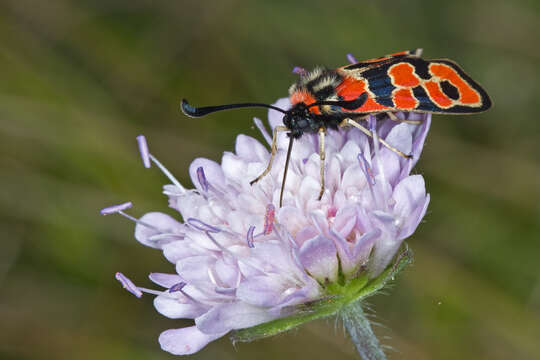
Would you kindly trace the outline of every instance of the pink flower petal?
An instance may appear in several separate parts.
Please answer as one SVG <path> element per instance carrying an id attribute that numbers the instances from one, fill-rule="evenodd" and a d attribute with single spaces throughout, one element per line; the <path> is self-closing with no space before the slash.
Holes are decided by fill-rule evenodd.
<path id="1" fill-rule="evenodd" d="M 425 190 L 425 185 L 423 177 L 420 175 L 413 175 L 406 178 L 399 183 L 394 190 L 393 197 L 396 203 L 394 211 L 399 217 L 408 217 L 417 206 L 421 203 L 423 203 L 426 195 Z"/>
<path id="2" fill-rule="evenodd" d="M 144 245 L 155 248 L 162 248 L 164 244 L 177 240 L 183 235 L 184 228 L 182 224 L 177 221 L 169 215 L 157 212 L 146 213 L 142 218 L 139 219 L 141 223 L 137 223 L 135 230 L 135 238 Z M 159 240 L 154 240 L 151 238 L 164 233 L 174 234 L 178 234 L 178 237 L 173 236 L 157 239 Z M 142 224 L 152 224 L 151 228 Z"/>
<path id="3" fill-rule="evenodd" d="M 164 245 L 162 250 L 164 255 L 167 260 L 174 264 L 175 264 L 180 260 L 187 257 L 199 255 L 202 253 L 203 249 L 196 250 L 191 244 L 187 244 L 186 241 L 176 241 Z"/>
<path id="4" fill-rule="evenodd" d="M 215 187 L 221 189 L 225 188 L 225 177 L 222 170 L 220 165 L 213 161 L 203 158 L 196 158 L 191 164 L 189 168 L 189 172 L 192 182 L 199 191 L 203 191 L 203 187 L 199 181 L 199 177 L 197 173 L 197 169 L 202 166 L 204 174 L 207 181 L 210 185 Z"/>
<path id="5" fill-rule="evenodd" d="M 284 114 L 275 110 L 270 109 L 268 112 L 268 119 L 271 129 L 274 129 L 276 126 L 283 125 L 282 119 L 283 119 Z M 281 98 L 274 103 L 273 106 L 280 108 L 284 110 L 288 110 L 291 106 L 291 104 L 288 98 Z"/>
<path id="6" fill-rule="evenodd" d="M 242 302 L 234 302 L 232 303 L 224 303 L 214 306 L 211 310 L 195 319 L 196 327 L 206 334 L 222 334 L 231 330 L 251 327 L 259 324 L 273 320 L 277 316 L 271 314 L 264 308 L 255 306 Z"/>
<path id="7" fill-rule="evenodd" d="M 178 329 L 170 329 L 161 333 L 159 337 L 159 342 L 162 349 L 174 355 L 189 355 L 197 352 L 207 345 L 208 343 L 217 339 L 225 335 L 226 332 L 215 334 L 208 334 L 202 333 L 196 326 L 187 327 Z"/>
<path id="8" fill-rule="evenodd" d="M 203 255 L 199 256 L 194 256 L 182 259 L 178 261 L 176 265 L 176 269 L 178 273 L 185 281 L 189 283 L 194 282 L 209 282 L 210 280 L 208 273 L 208 268 L 214 265 L 216 260 L 213 256 L 207 255 Z"/>
<path id="9" fill-rule="evenodd" d="M 259 141 L 251 137 L 244 135 L 240 134 L 236 140 L 236 144 L 235 149 L 236 155 L 240 157 L 246 161 L 253 162 L 262 162 L 266 163 L 268 161 L 270 154 L 266 147 L 262 145 Z"/>
<path id="10" fill-rule="evenodd" d="M 166 288 L 170 288 L 170 287 L 183 281 L 183 280 L 180 276 L 176 274 L 156 273 L 151 273 L 149 276 L 150 280 L 159 285 Z"/>
<path id="11" fill-rule="evenodd" d="M 169 318 L 175 319 L 186 318 L 194 318 L 201 315 L 207 311 L 208 311 L 208 307 L 204 307 L 199 303 L 195 303 L 191 301 L 184 298 L 182 302 L 181 300 L 183 296 L 179 299 L 175 299 L 164 295 L 155 297 L 154 302 L 154 306 L 158 312 L 165 316 Z"/>
<path id="12" fill-rule="evenodd" d="M 302 246 L 300 250 L 300 260 L 302 264 L 311 275 L 322 283 L 335 281 L 337 279 L 338 271 L 338 262 L 336 254 L 336 248 L 333 241 L 324 236 L 317 236 L 316 238 L 306 241 Z"/>
<path id="13" fill-rule="evenodd" d="M 284 279 L 280 276 L 276 274 L 267 274 L 269 275 L 253 276 L 243 281 L 238 288 L 236 294 L 238 299 L 252 305 L 259 306 L 269 307 L 277 305 L 280 301 L 281 295 L 287 288 Z"/>

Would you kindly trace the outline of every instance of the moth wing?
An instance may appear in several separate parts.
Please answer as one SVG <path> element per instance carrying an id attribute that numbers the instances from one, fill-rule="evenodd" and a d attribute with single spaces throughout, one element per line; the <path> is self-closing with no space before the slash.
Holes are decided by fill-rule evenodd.
<path id="1" fill-rule="evenodd" d="M 426 60 L 416 57 L 396 58 L 383 62 L 359 72 L 344 69 L 341 73 L 345 78 L 338 88 L 338 95 L 348 100 L 359 96 L 358 91 L 362 90 L 368 92 L 368 99 L 364 105 L 352 111 L 359 113 L 366 113 L 390 111 L 404 111 L 458 114 L 475 113 L 485 111 L 491 107 L 491 100 L 483 88 L 471 78 L 455 63 L 447 59 L 433 60 Z"/>
<path id="2" fill-rule="evenodd" d="M 399 58 L 414 57 L 420 57 L 422 53 L 423 49 L 417 48 L 418 49 L 406 50 L 402 51 L 376 58 L 365 60 L 352 64 L 341 67 L 340 70 L 359 70 L 369 68 L 376 67 Z"/>

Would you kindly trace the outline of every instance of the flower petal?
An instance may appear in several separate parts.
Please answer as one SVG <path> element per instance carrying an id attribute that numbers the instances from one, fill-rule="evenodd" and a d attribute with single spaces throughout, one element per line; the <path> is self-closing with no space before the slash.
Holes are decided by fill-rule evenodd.
<path id="1" fill-rule="evenodd" d="M 244 161 L 253 162 L 267 162 L 269 157 L 269 151 L 259 141 L 254 138 L 241 134 L 236 138 L 236 144 L 235 149 L 236 155 L 243 159 Z"/>
<path id="2" fill-rule="evenodd" d="M 424 202 L 426 194 L 425 191 L 425 183 L 423 177 L 420 175 L 412 175 L 401 181 L 395 188 L 393 193 L 393 197 L 396 203 L 394 210 L 397 216 L 404 217 L 408 217 L 419 204 Z"/>
<path id="3" fill-rule="evenodd" d="M 174 264 L 178 261 L 184 258 L 201 254 L 201 250 L 197 250 L 192 246 L 191 242 L 189 243 L 186 241 L 176 241 L 164 245 L 162 250 L 164 255 L 167 260 Z"/>
<path id="4" fill-rule="evenodd" d="M 183 280 L 180 276 L 176 274 L 156 273 L 151 273 L 149 276 L 150 280 L 159 285 L 166 288 L 170 288 L 170 287 L 183 281 Z"/>
<path id="5" fill-rule="evenodd" d="M 338 262 L 336 254 L 336 248 L 333 242 L 328 238 L 321 235 L 307 241 L 301 246 L 299 257 L 302 264 L 311 275 L 322 283 L 335 281 L 337 279 L 338 271 Z"/>
<path id="6" fill-rule="evenodd" d="M 172 319 L 187 318 L 191 319 L 201 315 L 207 311 L 208 311 L 208 307 L 204 307 L 199 303 L 195 303 L 189 300 L 182 296 L 178 299 L 173 298 L 168 296 L 163 295 L 161 296 L 157 296 L 154 300 L 154 306 L 158 312 L 167 317 Z"/>
<path id="7" fill-rule="evenodd" d="M 195 319 L 196 327 L 206 334 L 221 334 L 230 330 L 251 327 L 272 320 L 277 316 L 269 313 L 266 309 L 248 304 L 243 302 L 234 302 L 232 303 L 224 303 L 214 306 L 211 310 Z"/>
<path id="8" fill-rule="evenodd" d="M 207 345 L 210 342 L 224 336 L 226 332 L 215 334 L 208 334 L 202 333 L 196 326 L 187 327 L 178 329 L 170 329 L 161 333 L 159 337 L 159 342 L 162 349 L 174 355 L 189 355 L 197 352 Z"/>
<path id="9" fill-rule="evenodd" d="M 242 281 L 237 290 L 236 295 L 238 299 L 252 305 L 268 307 L 274 306 L 279 303 L 280 298 L 283 292 L 287 289 L 283 277 L 277 274 L 266 274 L 268 275 L 254 276 Z"/>
<path id="10" fill-rule="evenodd" d="M 284 114 L 278 111 L 270 109 L 268 112 L 268 120 L 271 128 L 274 129 L 276 126 L 283 125 L 282 119 L 283 119 Z M 291 104 L 288 98 L 280 98 L 282 99 L 278 99 L 274 104 L 271 104 L 276 107 L 280 108 L 284 110 L 288 110 L 291 106 Z"/>
<path id="11" fill-rule="evenodd" d="M 209 184 L 219 189 L 225 189 L 225 177 L 222 170 L 220 165 L 213 161 L 203 158 L 196 158 L 190 165 L 189 172 L 192 182 L 199 191 L 204 192 L 203 186 L 200 182 L 197 172 L 198 167 L 202 167 L 206 179 Z"/>
<path id="12" fill-rule="evenodd" d="M 387 135 L 385 140 L 391 145 L 406 154 L 410 154 L 412 149 L 412 142 L 411 125 L 406 123 L 400 123 L 392 128 L 388 135 Z"/>
<path id="13" fill-rule="evenodd" d="M 152 212 L 144 215 L 135 226 L 135 237 L 138 241 L 147 246 L 161 249 L 165 244 L 179 239 L 183 237 L 184 225 L 179 222 L 167 214 L 156 212 Z M 151 238 L 162 234 L 173 234 L 169 237 L 159 237 L 156 241 Z M 144 224 L 148 224 L 152 227 L 144 225 Z"/>
<path id="14" fill-rule="evenodd" d="M 216 260 L 213 256 L 203 255 L 199 256 L 194 256 L 182 259 L 178 261 L 176 265 L 176 269 L 179 275 L 188 283 L 193 282 L 205 282 L 210 281 L 208 274 L 209 267 L 213 266 Z"/>

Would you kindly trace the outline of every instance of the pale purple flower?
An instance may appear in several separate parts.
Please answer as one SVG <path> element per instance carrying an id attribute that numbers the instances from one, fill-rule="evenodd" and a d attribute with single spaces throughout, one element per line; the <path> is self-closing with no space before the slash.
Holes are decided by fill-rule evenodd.
<path id="1" fill-rule="evenodd" d="M 189 327 L 167 330 L 160 335 L 159 341 L 163 349 L 174 354 L 191 354 L 232 330 L 251 327 L 284 316 L 283 309 L 325 297 L 326 285 L 337 280 L 340 274 L 348 280 L 366 272 L 373 279 L 389 265 L 404 240 L 412 234 L 425 214 L 429 199 L 422 176 L 409 174 L 420 155 L 431 120 L 430 114 L 396 114 L 400 119 L 421 120 L 421 125 L 394 122 L 387 118 L 377 121 L 371 116 L 369 125 L 379 137 L 413 158 L 404 159 L 354 128 L 337 131 L 329 130 L 326 139 L 326 187 L 322 200 L 318 200 L 320 186 L 318 144 L 317 135 L 306 134 L 294 144 L 285 190 L 283 208 L 278 206 L 288 138 L 281 132 L 278 141 L 279 151 L 269 174 L 253 186 L 249 183 L 264 170 L 270 155 L 268 148 L 252 137 L 241 135 L 237 137 L 235 151 L 224 153 L 221 163 L 202 158 L 194 159 L 188 172 L 196 189 L 186 189 L 149 153 L 144 137 L 137 137 L 145 164 L 148 168 L 151 161 L 163 170 L 173 184 L 164 186 L 170 207 L 178 212 L 183 221 L 160 212 L 149 212 L 136 222 L 135 238 L 145 245 L 162 250 L 165 257 L 177 267 L 174 274 L 151 273 L 150 279 L 165 290 L 159 291 L 137 288 L 124 275 L 119 276 L 124 286 L 137 295 L 141 291 L 156 294 L 154 304 L 158 312 L 168 317 L 194 319 L 195 324 Z M 281 125 L 282 113 L 269 110 L 270 127 Z M 259 119 L 255 122 L 268 144 L 272 140 Z M 291 105 L 286 98 L 273 105 L 287 110 Z"/>

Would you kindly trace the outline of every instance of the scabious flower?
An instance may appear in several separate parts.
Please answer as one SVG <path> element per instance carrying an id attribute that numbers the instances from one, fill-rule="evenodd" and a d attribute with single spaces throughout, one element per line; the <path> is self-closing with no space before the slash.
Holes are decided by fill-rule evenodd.
<path id="1" fill-rule="evenodd" d="M 392 262 L 404 240 L 412 234 L 425 214 L 429 199 L 422 176 L 410 174 L 421 153 L 431 120 L 430 114 L 396 114 L 401 120 L 420 121 L 419 125 L 369 117 L 368 124 L 375 136 L 371 139 L 355 128 L 328 131 L 326 138 L 326 186 L 322 199 L 318 200 L 320 186 L 318 140 L 316 135 L 305 134 L 294 144 L 284 195 L 283 207 L 278 208 L 288 138 L 283 132 L 278 139 L 278 152 L 271 172 L 254 185 L 249 185 L 266 167 L 270 154 L 266 146 L 250 136 L 238 135 L 234 152 L 224 153 L 221 163 L 202 158 L 195 159 L 188 170 L 195 189 L 186 189 L 149 153 L 144 136 L 137 137 L 145 167 L 150 167 L 152 162 L 162 169 L 173 184 L 163 186 L 171 207 L 181 215 L 175 218 L 160 212 L 151 212 L 136 220 L 124 212 L 130 203 L 104 209 L 105 214 L 118 212 L 136 221 L 135 237 L 142 244 L 162 250 L 164 255 L 176 268 L 173 274 L 151 273 L 149 278 L 164 289 L 159 291 L 137 287 L 121 273 L 116 275 L 126 289 L 138 296 L 147 291 L 156 295 L 154 304 L 158 312 L 170 318 L 194 319 L 194 326 L 164 331 L 159 338 L 162 349 L 180 355 L 195 353 L 212 341 L 234 330 L 250 328 L 258 330 L 238 340 L 250 339 L 273 334 L 313 318 L 319 309 L 324 317 L 333 314 L 358 298 L 361 288 L 381 286 L 380 277 L 394 270 L 396 262 Z M 283 114 L 270 109 L 268 117 L 271 129 L 281 124 Z M 380 138 L 413 157 L 406 159 L 380 145 Z M 272 140 L 259 119 L 254 121 L 268 144 Z M 289 99 L 282 99 L 273 105 L 285 109 L 290 107 Z"/>

